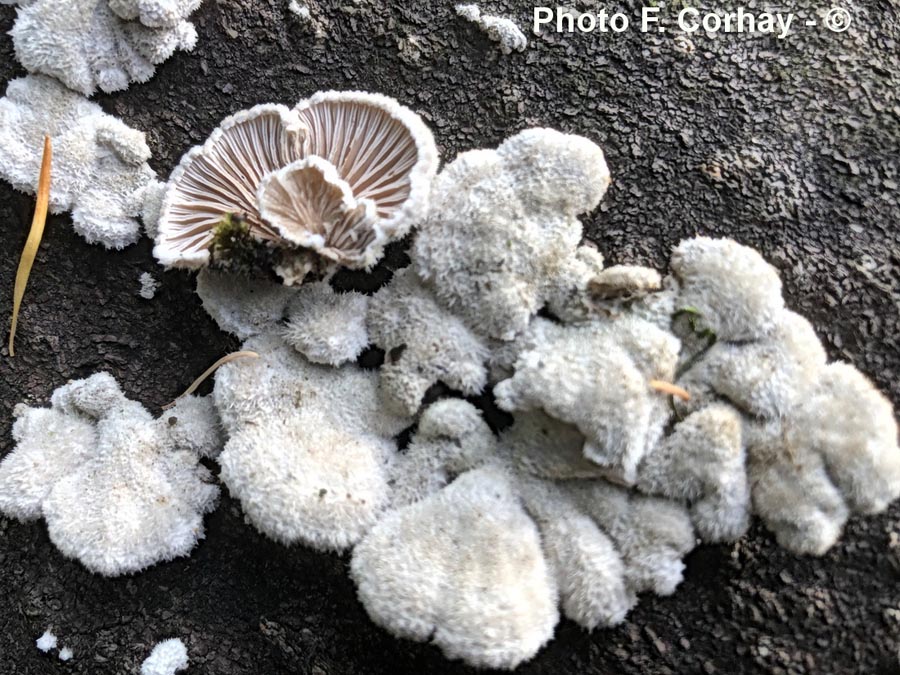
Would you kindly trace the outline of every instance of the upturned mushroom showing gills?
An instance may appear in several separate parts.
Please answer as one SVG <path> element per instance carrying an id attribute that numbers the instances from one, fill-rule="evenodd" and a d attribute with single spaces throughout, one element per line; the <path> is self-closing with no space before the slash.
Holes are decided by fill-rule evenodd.
<path id="1" fill-rule="evenodd" d="M 276 229 L 282 238 L 293 244 L 314 250 L 321 256 L 350 267 L 366 267 L 366 254 L 374 252 L 371 245 L 383 235 L 378 227 L 375 203 L 367 199 L 357 201 L 348 183 L 340 179 L 333 164 L 314 156 L 290 164 L 266 177 L 260 186 L 258 197 L 260 216 Z"/>
<path id="2" fill-rule="evenodd" d="M 285 106 L 264 104 L 226 118 L 204 145 L 195 147 L 184 156 L 170 178 L 163 201 L 154 255 L 165 265 L 179 267 L 201 267 L 209 262 L 208 248 L 212 241 L 215 228 L 227 214 L 240 214 L 250 225 L 252 234 L 263 240 L 278 240 L 278 234 L 259 218 L 256 200 L 257 189 L 264 177 L 301 157 L 302 128 L 296 114 Z"/>
<path id="3" fill-rule="evenodd" d="M 401 237 L 426 214 L 430 184 L 438 166 L 438 155 L 432 134 L 416 114 L 388 97 L 358 92 L 323 92 L 299 103 L 294 109 L 267 103 L 227 118 L 205 143 L 188 152 L 171 176 L 162 205 L 154 255 L 166 266 L 196 268 L 210 264 L 210 247 L 220 224 L 230 215 L 240 216 L 248 225 L 252 240 L 273 248 L 309 252 L 326 266 L 371 267 L 381 256 L 385 244 Z"/>

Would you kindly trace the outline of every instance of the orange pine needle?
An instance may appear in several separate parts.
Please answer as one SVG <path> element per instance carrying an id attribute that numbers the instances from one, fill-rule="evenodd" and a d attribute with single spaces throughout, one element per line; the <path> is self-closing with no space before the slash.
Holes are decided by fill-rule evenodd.
<path id="1" fill-rule="evenodd" d="M 650 380 L 649 384 L 651 388 L 662 393 L 674 396 L 682 400 L 687 401 L 691 399 L 690 393 L 686 390 L 674 384 L 660 380 Z"/>
<path id="2" fill-rule="evenodd" d="M 15 338 L 18 320 L 18 316 L 30 273 L 43 235 L 49 204 L 51 177 L 52 149 L 50 137 L 45 135 L 43 153 L 36 198 L 36 206 L 30 231 L 20 259 L 15 281 L 13 300 L 13 307 L 9 340 L 9 357 L 15 357 Z"/>

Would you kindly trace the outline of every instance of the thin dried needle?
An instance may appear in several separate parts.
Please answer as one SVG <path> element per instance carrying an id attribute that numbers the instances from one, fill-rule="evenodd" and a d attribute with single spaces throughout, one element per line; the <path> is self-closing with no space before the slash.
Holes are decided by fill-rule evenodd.
<path id="1" fill-rule="evenodd" d="M 662 393 L 668 394 L 679 398 L 682 400 L 687 401 L 691 399 L 690 393 L 686 390 L 674 384 L 660 380 L 650 380 L 649 384 L 651 388 Z"/>
<path id="2" fill-rule="evenodd" d="M 51 176 L 52 150 L 50 137 L 45 135 L 44 140 L 43 154 L 38 185 L 35 211 L 30 231 L 20 259 L 14 286 L 13 307 L 9 340 L 9 357 L 15 357 L 15 337 L 17 328 L 18 316 L 30 273 L 43 235 L 49 203 Z"/>
<path id="3" fill-rule="evenodd" d="M 237 351 L 229 354 L 219 359 L 193 382 L 184 393 L 168 404 L 162 406 L 162 410 L 167 410 L 175 406 L 179 400 L 190 395 L 210 376 L 220 367 L 225 364 L 240 358 L 258 358 L 259 354 L 252 351 Z"/>

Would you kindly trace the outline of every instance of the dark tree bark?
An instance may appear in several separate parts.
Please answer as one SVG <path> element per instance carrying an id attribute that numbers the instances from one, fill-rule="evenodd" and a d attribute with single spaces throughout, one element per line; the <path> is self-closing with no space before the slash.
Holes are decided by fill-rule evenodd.
<path id="1" fill-rule="evenodd" d="M 636 1 L 619 6 L 633 26 L 619 35 L 533 35 L 530 3 L 487 2 L 482 10 L 514 18 L 530 37 L 527 51 L 506 56 L 476 28 L 455 16 L 451 2 L 324 0 L 312 8 L 328 36 L 319 41 L 289 14 L 286 0 L 207 0 L 194 18 L 200 37 L 194 54 L 177 53 L 149 83 L 97 100 L 107 110 L 147 133 L 155 169 L 165 178 L 187 148 L 202 141 L 225 115 L 264 101 L 292 103 L 320 89 L 360 89 L 390 94 L 421 113 L 433 128 L 446 162 L 465 149 L 493 146 L 525 126 L 544 125 L 585 135 L 604 147 L 615 180 L 601 208 L 585 218 L 586 233 L 611 261 L 665 266 L 671 246 L 690 234 L 726 235 L 759 248 L 782 273 L 789 306 L 811 319 L 832 357 L 851 361 L 900 405 L 900 190 L 900 10 L 893 0 L 854 3 L 854 26 L 844 34 L 803 26 L 785 40 L 759 35 L 690 35 L 694 51 L 669 33 L 640 33 Z M 208 520 L 207 538 L 191 556 L 130 578 L 100 579 L 55 551 L 41 522 L 26 524 L 0 518 L 0 673 L 133 673 L 156 640 L 178 635 L 188 646 L 194 674 L 451 672 L 462 670 L 431 647 L 396 640 L 370 623 L 346 574 L 346 559 L 272 544 L 243 522 L 239 506 L 227 498 Z M 522 673 L 739 673 L 896 673 L 900 623 L 900 560 L 890 532 L 900 532 L 900 504 L 879 517 L 851 519 L 839 544 L 821 559 L 795 557 L 780 549 L 759 525 L 734 546 L 702 546 L 687 558 L 686 579 L 672 598 L 645 597 L 622 626 L 589 634 L 564 620 L 554 639 Z M 146 241 L 119 253 L 85 245 L 63 216 L 50 219 L 21 314 L 16 359 L 0 358 L 0 454 L 11 450 L 11 410 L 20 400 L 39 405 L 64 381 L 107 369 L 128 393 L 152 407 L 169 401 L 217 357 L 237 346 L 202 311 L 189 275 L 158 269 Z M 31 218 L 32 200 L 0 182 L 0 283 L 4 312 L 9 306 L 15 269 Z M 0 7 L 0 83 L 22 74 L 8 36 L 16 10 Z M 49 625 L 76 654 L 67 665 L 36 650 L 33 642 Z M 163 282 L 153 301 L 140 299 L 138 276 L 146 270 Z M 812 16 L 820 5 L 803 0 L 786 9 Z"/>

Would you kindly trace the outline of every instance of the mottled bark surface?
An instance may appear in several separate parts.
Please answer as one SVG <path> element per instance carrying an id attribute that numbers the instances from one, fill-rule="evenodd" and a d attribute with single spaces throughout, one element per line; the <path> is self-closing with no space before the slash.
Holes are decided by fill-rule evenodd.
<path id="1" fill-rule="evenodd" d="M 789 306 L 812 319 L 832 358 L 851 360 L 900 405 L 900 190 L 900 18 L 896 1 L 850 2 L 856 25 L 844 35 L 801 26 L 792 37 L 693 34 L 691 54 L 674 34 L 563 35 L 530 36 L 527 51 L 506 56 L 475 27 L 454 16 L 451 2 L 324 1 L 311 7 L 327 36 L 318 40 L 289 14 L 287 0 L 206 0 L 194 18 L 201 38 L 194 54 L 176 54 L 149 83 L 97 100 L 106 110 L 147 133 L 155 169 L 165 177 L 189 146 L 201 142 L 226 114 L 265 101 L 292 103 L 320 89 L 360 89 L 390 93 L 425 116 L 447 161 L 466 148 L 492 146 L 526 126 L 546 125 L 588 136 L 605 149 L 615 181 L 600 209 L 585 219 L 586 231 L 611 261 L 665 265 L 670 247 L 687 234 L 727 235 L 760 248 L 783 274 Z M 244 523 L 238 506 L 227 498 L 208 520 L 207 538 L 191 556 L 130 578 L 106 580 L 59 556 L 41 523 L 24 524 L 0 518 L 0 673 L 133 673 L 156 641 L 174 635 L 186 641 L 195 673 L 225 674 L 448 672 L 462 670 L 431 647 L 396 640 L 370 623 L 346 574 L 347 559 L 272 544 Z M 522 673 L 674 673 L 717 672 L 898 673 L 900 550 L 890 548 L 891 531 L 900 532 L 900 504 L 883 516 L 851 520 L 840 543 L 820 560 L 786 554 L 759 526 L 734 546 L 702 546 L 687 558 L 686 580 L 672 598 L 645 597 L 621 627 L 589 634 L 564 620 L 552 641 Z M 104 369 L 115 375 L 129 395 L 152 407 L 170 400 L 214 359 L 236 346 L 202 311 L 188 274 L 162 272 L 151 258 L 149 241 L 116 253 L 83 244 L 65 217 L 51 217 L 27 293 L 14 360 L 0 357 L 0 454 L 11 450 L 11 410 L 19 400 L 40 405 L 64 381 Z M 8 309 L 16 263 L 30 222 L 33 200 L 0 183 L 0 292 Z M 0 7 L 0 83 L 21 74 L 8 35 L 16 10 Z M 69 664 L 38 652 L 33 640 L 49 626 L 76 654 Z M 529 3 L 487 3 L 482 9 L 515 18 L 527 30 L 532 10 Z M 163 283 L 151 302 L 138 297 L 138 276 L 147 270 Z M 636 23 L 639 4 L 620 5 Z M 816 6 L 803 2 L 789 8 L 809 13 Z"/>

